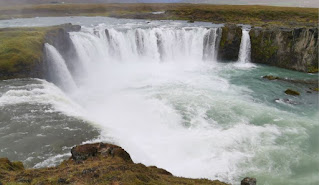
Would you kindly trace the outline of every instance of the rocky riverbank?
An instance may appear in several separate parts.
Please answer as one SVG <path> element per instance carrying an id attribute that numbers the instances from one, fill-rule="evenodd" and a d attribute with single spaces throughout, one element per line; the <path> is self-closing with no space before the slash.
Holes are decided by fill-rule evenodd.
<path id="1" fill-rule="evenodd" d="M 63 162 L 57 167 L 38 169 L 24 169 L 22 162 L 11 162 L 5 158 L 0 158 L 0 184 L 33 184 L 37 185 L 52 184 L 110 184 L 114 185 L 125 184 L 164 184 L 200 184 L 221 185 L 225 185 L 227 184 L 217 180 L 213 181 L 205 179 L 193 179 L 177 177 L 173 176 L 170 172 L 153 166 L 147 167 L 142 164 L 137 164 L 133 162 L 129 154 L 125 150 L 118 146 L 104 143 L 97 143 L 93 144 L 88 144 L 74 147 L 71 151 L 72 155 L 69 159 Z"/>

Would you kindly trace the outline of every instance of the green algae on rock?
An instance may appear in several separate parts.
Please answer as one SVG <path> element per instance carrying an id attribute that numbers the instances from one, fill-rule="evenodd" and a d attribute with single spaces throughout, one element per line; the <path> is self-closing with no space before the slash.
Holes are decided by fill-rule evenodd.
<path id="1" fill-rule="evenodd" d="M 300 94 L 300 93 L 294 90 L 288 89 L 285 91 L 285 94 L 295 96 L 299 96 Z"/>

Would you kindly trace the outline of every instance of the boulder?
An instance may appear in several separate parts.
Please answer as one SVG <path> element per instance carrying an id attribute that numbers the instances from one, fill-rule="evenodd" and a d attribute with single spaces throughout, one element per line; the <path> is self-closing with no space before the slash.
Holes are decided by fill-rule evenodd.
<path id="1" fill-rule="evenodd" d="M 257 181 L 256 178 L 253 178 L 248 177 L 244 178 L 241 182 L 241 185 L 256 185 Z"/>
<path id="2" fill-rule="evenodd" d="M 272 80 L 277 80 L 281 78 L 278 77 L 270 75 L 267 75 L 262 77 L 265 79 Z"/>
<path id="3" fill-rule="evenodd" d="M 300 94 L 300 93 L 294 90 L 288 89 L 285 91 L 285 94 L 295 96 L 299 96 Z"/>
<path id="4" fill-rule="evenodd" d="M 123 159 L 123 160 L 128 162 L 132 162 L 132 160 L 130 156 L 125 150 L 118 146 L 110 144 L 102 143 L 96 143 L 94 144 L 88 144 L 77 146 L 72 148 L 71 153 L 72 154 L 71 158 L 76 162 L 81 162 L 86 160 L 90 158 L 99 157 L 97 156 L 110 157 L 117 157 Z"/>

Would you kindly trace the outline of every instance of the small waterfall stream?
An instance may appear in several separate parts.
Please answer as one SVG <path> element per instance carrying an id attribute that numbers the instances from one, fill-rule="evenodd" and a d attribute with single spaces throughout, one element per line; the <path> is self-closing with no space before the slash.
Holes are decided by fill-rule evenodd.
<path id="1" fill-rule="evenodd" d="M 249 32 L 251 31 L 247 28 L 242 28 L 242 36 L 240 48 L 239 55 L 239 60 L 237 60 L 241 63 L 250 63 L 251 59 L 251 44 Z"/>

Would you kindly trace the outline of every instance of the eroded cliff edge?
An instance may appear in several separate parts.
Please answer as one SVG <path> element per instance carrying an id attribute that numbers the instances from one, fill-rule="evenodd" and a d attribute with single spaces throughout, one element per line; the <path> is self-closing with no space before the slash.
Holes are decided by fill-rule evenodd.
<path id="1" fill-rule="evenodd" d="M 22 162 L 11 162 L 5 158 L 0 159 L 0 184 L 4 183 L 17 184 L 34 184 L 38 185 L 47 184 L 126 184 L 154 184 L 158 185 L 163 184 L 199 184 L 222 185 L 226 185 L 226 184 L 217 180 L 213 181 L 205 179 L 193 179 L 177 177 L 173 176 L 170 172 L 153 166 L 147 167 L 142 164 L 137 164 L 133 162 L 129 154 L 125 150 L 118 146 L 104 143 L 97 143 L 93 144 L 88 144 L 75 147 L 71 150 L 72 156 L 57 167 L 38 169 L 24 169 Z"/>

